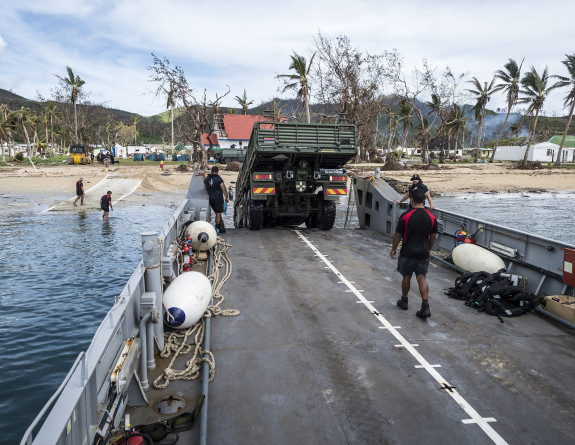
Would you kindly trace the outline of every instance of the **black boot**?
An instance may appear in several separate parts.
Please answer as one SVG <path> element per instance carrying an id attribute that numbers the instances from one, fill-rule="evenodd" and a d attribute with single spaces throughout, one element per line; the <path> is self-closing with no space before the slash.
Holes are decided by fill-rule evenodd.
<path id="1" fill-rule="evenodd" d="M 397 306 L 403 310 L 407 310 L 408 308 L 408 297 L 403 297 L 402 295 L 401 299 L 397 300 Z"/>
<path id="2" fill-rule="evenodd" d="M 226 232 L 225 225 L 224 227 L 224 223 L 225 222 L 221 221 L 220 226 L 220 233 L 222 234 Z"/>
<path id="3" fill-rule="evenodd" d="M 423 299 L 422 303 L 421 308 L 420 310 L 416 312 L 416 316 L 420 318 L 426 318 L 431 316 L 431 314 L 428 301 Z"/>

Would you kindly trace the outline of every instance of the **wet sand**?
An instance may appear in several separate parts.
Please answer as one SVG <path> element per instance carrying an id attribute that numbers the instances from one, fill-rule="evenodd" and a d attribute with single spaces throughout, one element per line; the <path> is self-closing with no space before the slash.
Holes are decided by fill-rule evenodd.
<path id="1" fill-rule="evenodd" d="M 106 172 L 104 167 L 75 165 L 37 166 L 37 172 L 30 165 L 17 167 L 0 167 L 0 197 L 7 198 L 0 201 L 0 206 L 11 200 L 11 197 L 28 197 L 39 204 L 49 207 L 70 201 L 68 206 L 72 207 L 71 200 L 75 194 L 75 182 L 82 176 L 87 194 L 84 201 L 92 207 L 97 207 L 100 189 L 89 190 L 99 184 L 109 184 L 117 199 L 123 196 L 121 205 L 138 205 L 150 200 L 151 196 L 173 197 L 180 200 L 187 191 L 192 172 L 177 172 L 174 165 L 167 164 L 162 172 L 158 166 L 129 166 L 115 165 Z M 575 191 L 575 169 L 518 170 L 510 168 L 509 164 L 485 164 L 455 166 L 451 165 L 428 170 L 419 169 L 415 166 L 403 171 L 381 171 L 382 177 L 408 183 L 413 173 L 419 173 L 423 181 L 431 190 L 441 194 L 486 192 L 499 193 L 530 191 Z M 116 178 L 130 184 L 140 183 L 135 190 L 113 190 L 114 182 L 101 182 L 105 177 L 107 181 Z M 349 168 L 350 172 L 362 176 L 370 176 L 377 165 L 356 165 Z M 227 186 L 237 179 L 237 172 L 227 172 L 223 165 L 219 171 Z"/>

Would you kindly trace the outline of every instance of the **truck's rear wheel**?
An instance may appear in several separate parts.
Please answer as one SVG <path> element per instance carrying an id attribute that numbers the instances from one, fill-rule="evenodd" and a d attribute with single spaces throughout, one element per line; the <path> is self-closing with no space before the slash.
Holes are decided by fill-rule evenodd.
<path id="1" fill-rule="evenodd" d="M 224 158 L 223 163 L 227 165 L 228 164 L 230 163 L 230 159 L 228 158 Z"/>
<path id="2" fill-rule="evenodd" d="M 324 230 L 329 230 L 333 228 L 335 222 L 336 214 L 336 205 L 335 201 L 323 200 L 321 204 L 321 210 L 318 219 L 318 225 L 319 229 Z"/>
<path id="3" fill-rule="evenodd" d="M 263 207 L 264 201 L 258 201 L 250 200 L 249 205 L 247 219 L 247 225 L 250 230 L 260 230 L 263 224 Z"/>

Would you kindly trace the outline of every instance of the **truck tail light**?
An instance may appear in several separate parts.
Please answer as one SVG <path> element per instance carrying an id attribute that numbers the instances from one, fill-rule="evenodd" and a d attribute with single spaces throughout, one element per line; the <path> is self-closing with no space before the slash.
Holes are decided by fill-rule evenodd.
<path id="1" fill-rule="evenodd" d="M 272 174 L 254 174 L 253 177 L 254 180 L 272 180 Z"/>
<path id="2" fill-rule="evenodd" d="M 347 177 L 345 176 L 334 176 L 330 175 L 329 179 L 331 180 L 329 181 L 346 181 L 347 179 Z"/>

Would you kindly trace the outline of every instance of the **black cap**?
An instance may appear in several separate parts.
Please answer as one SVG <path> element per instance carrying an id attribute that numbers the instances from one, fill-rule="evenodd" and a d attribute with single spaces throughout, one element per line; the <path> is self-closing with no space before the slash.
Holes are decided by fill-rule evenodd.
<path id="1" fill-rule="evenodd" d="M 212 166 L 211 171 L 213 173 L 217 173 L 219 170 L 220 169 L 216 166 Z"/>
<path id="2" fill-rule="evenodd" d="M 419 175 L 418 174 L 414 174 L 411 178 L 411 181 L 417 180 L 421 180 Z"/>

